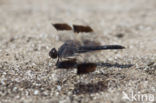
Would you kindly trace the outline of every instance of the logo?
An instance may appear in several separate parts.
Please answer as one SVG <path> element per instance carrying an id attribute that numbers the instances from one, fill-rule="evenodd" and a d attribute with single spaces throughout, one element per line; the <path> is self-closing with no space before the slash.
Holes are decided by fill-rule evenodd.
<path id="1" fill-rule="evenodd" d="M 122 100 L 126 100 L 134 102 L 134 101 L 139 102 L 153 102 L 154 100 L 154 95 L 152 94 L 148 94 L 150 93 L 146 94 L 141 94 L 140 92 L 134 93 L 132 90 L 131 92 L 127 94 L 127 93 L 123 91 L 122 94 Z"/>

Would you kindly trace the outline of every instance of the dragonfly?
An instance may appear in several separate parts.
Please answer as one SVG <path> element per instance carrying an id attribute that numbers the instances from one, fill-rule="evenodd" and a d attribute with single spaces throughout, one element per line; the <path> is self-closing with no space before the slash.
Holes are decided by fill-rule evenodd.
<path id="1" fill-rule="evenodd" d="M 124 49 L 125 47 L 121 45 L 100 45 L 99 43 L 95 41 L 91 41 L 86 39 L 87 40 L 85 40 L 81 43 L 80 41 L 76 40 L 66 40 L 58 49 L 58 51 L 56 48 L 52 48 L 49 53 L 49 56 L 54 59 L 58 58 L 56 64 L 60 62 L 61 60 L 62 62 L 62 58 L 67 58 L 67 59 L 71 57 L 85 53 L 96 51 L 103 50 L 111 50 Z M 60 31 L 67 30 L 72 30 L 76 33 L 84 33 L 82 32 L 88 33 L 93 32 L 93 30 L 90 26 L 78 25 L 73 24 L 72 28 L 70 25 L 69 25 L 65 23 L 55 23 L 57 24 L 52 24 L 56 30 Z M 80 68 L 83 66 L 85 67 L 89 66 L 90 64 L 84 64 L 82 66 L 82 64 L 77 67 Z M 90 66 L 94 68 L 97 67 L 93 64 L 91 64 L 92 65 L 94 66 Z M 81 73 L 81 70 L 78 72 Z M 86 70 L 85 72 L 87 72 Z M 74 62 L 75 64 L 75 61 Z M 83 73 L 83 70 L 82 71 Z"/>

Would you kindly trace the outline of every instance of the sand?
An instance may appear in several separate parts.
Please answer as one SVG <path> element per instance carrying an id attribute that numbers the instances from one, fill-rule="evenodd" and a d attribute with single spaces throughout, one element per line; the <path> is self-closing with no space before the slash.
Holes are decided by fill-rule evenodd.
<path id="1" fill-rule="evenodd" d="M 114 103 L 149 102 L 155 103 L 156 99 L 156 35 L 156 20 L 155 22 L 156 14 L 156 0 L 54 0 L 0 0 L 0 79 L 0 102 L 3 103 L 75 103 Z M 103 64 L 104 65 L 99 66 L 95 72 L 85 75 L 80 76 L 76 74 L 76 69 L 67 70 L 59 69 L 55 66 L 57 59 L 51 59 L 48 54 L 52 47 L 58 48 L 66 39 L 76 39 L 80 41 L 87 38 L 88 39 L 99 41 L 102 45 L 109 44 L 118 44 L 127 47 L 123 50 L 107 51 L 102 51 L 98 53 L 85 54 L 85 55 L 78 57 L 81 61 L 91 61 Z M 93 33 L 86 34 L 84 33 L 76 34 L 71 31 L 66 31 L 58 32 L 52 27 L 51 23 L 61 23 L 76 24 L 89 25 L 94 29 Z M 146 98 L 140 99 L 138 98 L 143 95 L 146 95 Z M 124 98 L 124 95 L 127 95 L 130 99 Z M 131 95 L 136 95 L 135 100 Z"/>

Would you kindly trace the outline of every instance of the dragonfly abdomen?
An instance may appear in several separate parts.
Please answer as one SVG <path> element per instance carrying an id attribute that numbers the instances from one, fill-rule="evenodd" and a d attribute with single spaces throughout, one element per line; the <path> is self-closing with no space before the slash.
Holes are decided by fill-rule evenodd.
<path id="1" fill-rule="evenodd" d="M 83 46 L 79 47 L 79 48 L 78 52 L 81 53 L 93 51 L 99 50 L 103 50 L 116 49 L 124 49 L 125 47 L 118 45 L 105 45 L 103 46 Z"/>

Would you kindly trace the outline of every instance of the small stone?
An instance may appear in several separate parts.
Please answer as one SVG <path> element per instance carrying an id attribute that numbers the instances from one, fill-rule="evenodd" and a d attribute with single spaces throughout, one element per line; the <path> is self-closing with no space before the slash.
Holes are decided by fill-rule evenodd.
<path id="1" fill-rule="evenodd" d="M 34 95 L 38 95 L 39 94 L 39 90 L 35 90 L 34 93 Z"/>
<path id="2" fill-rule="evenodd" d="M 61 86 L 58 85 L 57 88 L 60 92 L 61 89 Z"/>
<path id="3" fill-rule="evenodd" d="M 116 34 L 116 37 L 121 38 L 125 37 L 124 36 L 124 34 L 123 33 L 120 33 Z"/>

